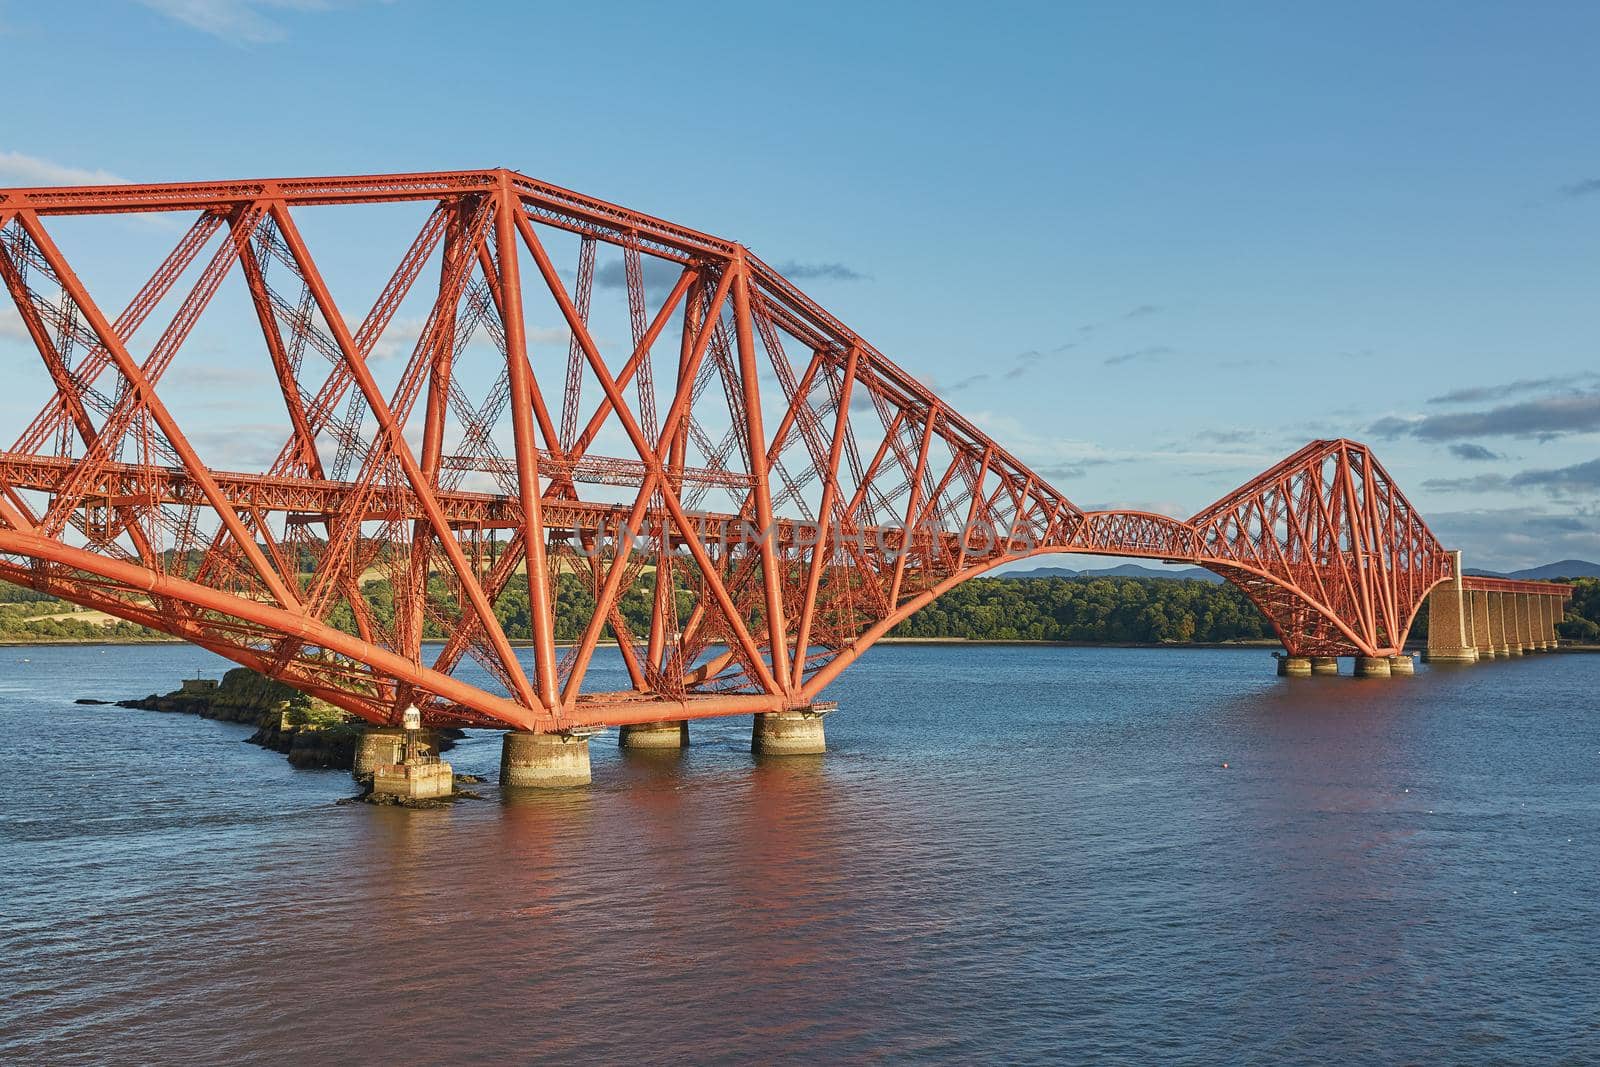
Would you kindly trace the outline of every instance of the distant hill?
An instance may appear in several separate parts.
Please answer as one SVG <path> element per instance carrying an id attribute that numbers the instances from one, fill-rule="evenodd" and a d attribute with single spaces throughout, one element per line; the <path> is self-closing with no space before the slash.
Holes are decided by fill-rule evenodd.
<path id="1" fill-rule="evenodd" d="M 1151 568 L 1129 563 L 1107 568 L 1095 568 L 1079 571 L 1061 567 L 1040 567 L 1027 570 L 1005 572 L 994 577 L 1010 579 L 1057 578 L 1090 578 L 1113 577 L 1177 580 L 1195 580 L 1217 583 L 1224 581 L 1220 576 L 1202 568 L 1193 567 L 1171 568 Z"/>
<path id="2" fill-rule="evenodd" d="M 1108 568 L 1077 570 L 1055 566 L 1039 567 L 1027 570 L 1008 571 L 994 576 L 1009 579 L 1052 578 L 1079 578 L 1117 577 L 1177 580 L 1197 580 L 1215 583 L 1222 582 L 1222 577 L 1203 568 L 1189 567 L 1152 568 L 1130 563 Z M 1600 577 L 1600 564 L 1582 560 L 1570 559 L 1507 573 L 1471 568 L 1466 569 L 1467 575 L 1524 580 L 1550 580 L 1562 578 Z"/>
<path id="3" fill-rule="evenodd" d="M 1074 578 L 1080 575 L 1079 571 L 1062 567 L 1046 566 L 1023 571 L 1010 571 L 993 575 L 998 578 Z"/>
<path id="4" fill-rule="evenodd" d="M 1541 566 L 1513 572 L 1507 577 L 1526 580 L 1542 580 L 1559 578 L 1600 577 L 1600 564 L 1582 560 L 1569 559 Z"/>
<path id="5" fill-rule="evenodd" d="M 1473 568 L 1466 568 L 1467 575 L 1525 580 L 1549 580 L 1561 578 L 1600 577 L 1600 564 L 1582 560 L 1570 559 L 1507 573 Z"/>

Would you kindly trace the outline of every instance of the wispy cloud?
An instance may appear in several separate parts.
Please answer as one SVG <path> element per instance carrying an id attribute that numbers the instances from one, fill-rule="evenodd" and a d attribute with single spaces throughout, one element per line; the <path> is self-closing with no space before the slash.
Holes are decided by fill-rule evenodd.
<path id="1" fill-rule="evenodd" d="M 1472 404 L 1501 400 L 1512 396 L 1580 385 L 1587 382 L 1600 381 L 1600 375 L 1592 372 L 1580 372 L 1570 375 L 1520 379 L 1495 385 L 1460 388 L 1428 399 L 1427 404 L 1434 405 Z"/>
<path id="2" fill-rule="evenodd" d="M 1409 417 L 1389 416 L 1370 423 L 1369 432 L 1384 437 L 1410 436 L 1423 440 L 1443 442 L 1472 438 L 1501 436 L 1546 440 L 1568 435 L 1600 431 L 1600 392 L 1580 391 L 1553 395 L 1498 406 L 1481 411 Z"/>
<path id="3" fill-rule="evenodd" d="M 1137 319 L 1152 316 L 1160 313 L 1164 309 L 1160 306 L 1151 304 L 1141 304 L 1129 310 L 1123 317 L 1125 319 Z"/>
<path id="4" fill-rule="evenodd" d="M 1509 476 L 1493 473 L 1485 473 L 1453 478 L 1432 479 L 1423 483 L 1426 488 L 1437 491 L 1470 492 L 1517 491 L 1533 489 L 1543 490 L 1553 497 L 1587 496 L 1600 492 L 1600 458 L 1563 467 L 1525 470 Z"/>
<path id="5" fill-rule="evenodd" d="M 373 346 L 369 357 L 374 361 L 380 362 L 399 357 L 411 357 L 415 351 L 427 319 L 421 316 L 399 317 L 391 322 Z M 572 334 L 567 327 L 548 327 L 529 324 L 525 329 L 525 339 L 530 344 L 567 344 Z M 487 332 L 479 330 L 469 342 L 469 346 L 489 344 Z M 348 324 L 353 331 L 357 324 Z M 600 338 L 597 343 L 604 343 Z"/>
<path id="6" fill-rule="evenodd" d="M 1014 358 L 1012 366 L 1004 372 L 1004 377 L 1008 379 L 1015 379 L 1024 375 L 1038 363 L 1044 359 L 1044 353 L 1034 349 L 1020 353 Z"/>
<path id="7" fill-rule="evenodd" d="M 1556 495 L 1585 494 L 1600 492 L 1600 457 L 1589 461 L 1560 468 L 1527 470 L 1514 475 L 1510 480 L 1514 487 L 1532 487 L 1545 489 Z"/>
<path id="8" fill-rule="evenodd" d="M 806 263 L 789 261 L 775 267 L 779 273 L 792 281 L 820 280 L 849 282 L 867 280 L 871 277 L 844 264 L 835 262 Z"/>
<path id="9" fill-rule="evenodd" d="M 1035 467 L 1035 472 L 1051 482 L 1067 482 L 1083 477 L 1089 469 L 1121 461 L 1104 457 L 1086 457 L 1072 462 L 1048 464 Z"/>
<path id="10" fill-rule="evenodd" d="M 642 277 L 647 292 L 658 292 L 664 295 L 676 284 L 684 269 L 672 262 L 651 256 L 641 256 Z M 595 271 L 594 283 L 597 288 L 609 290 L 625 290 L 627 285 L 625 265 L 623 259 L 611 259 L 598 266 Z"/>
<path id="11" fill-rule="evenodd" d="M 1591 178 L 1572 183 L 1562 187 L 1560 191 L 1563 196 L 1570 198 L 1577 198 L 1592 195 L 1600 194 L 1600 178 Z"/>
<path id="12" fill-rule="evenodd" d="M 213 469 L 252 472 L 268 470 L 291 433 L 287 427 L 271 423 L 239 423 L 225 428 L 206 427 L 189 429 L 186 434 L 205 464 Z"/>
<path id="13" fill-rule="evenodd" d="M 1482 473 L 1465 476 L 1427 479 L 1421 484 L 1430 491 L 1445 492 L 1483 493 L 1501 491 L 1508 488 L 1509 480 L 1505 475 L 1493 473 Z"/>
<path id="14" fill-rule="evenodd" d="M 1471 443 L 1458 443 L 1448 446 L 1450 454 L 1461 460 L 1472 462 L 1495 461 L 1504 457 L 1479 444 Z"/>
<path id="15" fill-rule="evenodd" d="M 244 46 L 279 43 L 289 37 L 287 28 L 274 16 L 278 13 L 312 13 L 329 11 L 340 4 L 340 0 L 138 0 L 146 7 L 180 24 L 233 45 Z"/>
<path id="16" fill-rule="evenodd" d="M 25 339 L 29 336 L 21 317 L 14 307 L 7 303 L 0 303 L 0 338 Z"/>
<path id="17" fill-rule="evenodd" d="M 1563 558 L 1600 558 L 1600 519 L 1579 513 L 1531 511 L 1525 507 L 1429 513 L 1429 524 L 1446 544 L 1465 549 L 1467 565 L 1503 570 L 1539 565 Z"/>
<path id="18" fill-rule="evenodd" d="M 1143 361 L 1157 359 L 1173 353 L 1173 349 L 1168 346 L 1161 345 L 1143 348 L 1107 358 L 1102 363 L 1107 366 L 1115 366 L 1137 361 Z"/>
<path id="19" fill-rule="evenodd" d="M 106 185 L 127 184 L 127 179 L 107 170 L 80 168 L 13 151 L 0 151 L 0 186 L 23 187 L 70 185 Z"/>
<path id="20" fill-rule="evenodd" d="M 790 261 L 774 268 L 789 280 L 797 282 L 818 280 L 850 282 L 868 280 L 869 276 L 840 263 L 802 263 Z M 682 272 L 682 267 L 670 261 L 646 255 L 642 257 L 643 280 L 647 290 L 664 292 L 676 283 Z M 624 290 L 627 286 L 624 261 L 618 257 L 599 264 L 595 271 L 594 283 L 597 288 L 607 290 Z"/>
<path id="21" fill-rule="evenodd" d="M 1223 430 L 1205 430 L 1199 431 L 1192 435 L 1193 440 L 1221 445 L 1242 444 L 1258 440 L 1262 435 L 1262 431 L 1248 428 L 1236 428 Z"/>

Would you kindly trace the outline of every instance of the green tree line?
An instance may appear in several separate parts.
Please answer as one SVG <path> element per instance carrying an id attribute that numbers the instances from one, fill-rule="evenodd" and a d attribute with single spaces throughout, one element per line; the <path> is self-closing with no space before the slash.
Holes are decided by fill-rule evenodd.
<path id="1" fill-rule="evenodd" d="M 1233 585 L 1187 580 L 1128 578 L 1054 578 L 979 578 L 960 584 L 895 628 L 890 635 L 900 637 L 1147 643 L 1221 642 L 1272 637 L 1270 625 Z M 44 617 L 66 613 L 70 606 L 48 595 L 0 582 L 0 640 L 140 640 L 162 636 L 130 622 L 104 626 L 86 619 Z M 1600 579 L 1574 579 L 1575 593 L 1557 630 L 1565 640 L 1600 644 Z M 577 641 L 595 605 L 586 581 L 568 572 L 556 582 L 556 640 Z M 496 604 L 496 613 L 509 636 L 516 639 L 532 636 L 526 583 L 514 580 Z M 648 582 L 639 583 L 623 598 L 620 611 L 637 637 L 648 633 L 652 596 Z M 373 614 L 383 624 L 392 620 L 395 602 L 387 580 L 369 581 L 362 591 Z M 340 603 L 331 620 L 342 629 L 356 630 L 349 605 Z M 445 629 L 430 618 L 424 625 L 426 638 L 445 638 Z M 680 617 L 687 617 L 692 605 L 691 593 L 678 591 Z M 1426 611 L 1419 614 L 1414 636 L 1425 634 Z M 434 579 L 434 594 L 447 595 L 441 580 Z"/>
<path id="2" fill-rule="evenodd" d="M 1150 643 L 1218 642 L 1272 637 L 1270 625 L 1249 600 L 1233 586 L 1196 580 L 1049 577 L 1024 579 L 976 578 L 957 586 L 895 628 L 890 635 L 904 637 Z"/>

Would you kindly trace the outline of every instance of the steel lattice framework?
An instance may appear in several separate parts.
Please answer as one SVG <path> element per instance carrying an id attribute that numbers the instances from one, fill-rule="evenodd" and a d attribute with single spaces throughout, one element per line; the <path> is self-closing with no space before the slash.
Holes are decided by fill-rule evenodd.
<path id="1" fill-rule="evenodd" d="M 1344 440 L 1315 442 L 1185 522 L 1142 512 L 1084 512 L 744 247 L 502 170 L 438 174 L 0 191 L 0 274 L 54 385 L 47 403 L 0 459 L 0 577 L 183 638 L 382 724 L 415 701 L 432 721 L 544 730 L 802 708 L 880 636 L 949 588 L 1000 563 L 1046 552 L 1081 552 L 1195 562 L 1241 586 L 1295 655 L 1394 654 L 1429 588 L 1450 575 L 1452 561 L 1365 446 Z M 228 291 L 247 304 L 283 418 L 282 448 L 257 472 L 213 469 L 167 403 L 187 340 Z M 60 217 L 160 212 L 192 216 L 170 252 L 115 319 L 95 300 L 51 235 Z M 363 318 L 339 302 L 301 227 L 312 208 L 416 203 L 424 221 Z M 592 326 L 599 252 L 620 257 L 626 337 Z M 586 685 L 598 643 L 616 640 L 629 687 Z M 622 606 L 647 604 L 649 627 L 630 626 Z M 559 619 L 578 639 L 558 645 Z"/>

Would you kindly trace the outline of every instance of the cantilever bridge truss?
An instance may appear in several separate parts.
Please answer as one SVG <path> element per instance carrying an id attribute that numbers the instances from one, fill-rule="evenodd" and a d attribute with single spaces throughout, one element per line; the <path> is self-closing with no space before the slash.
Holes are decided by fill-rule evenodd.
<path id="1" fill-rule="evenodd" d="M 1244 589 L 1295 655 L 1394 654 L 1430 588 L 1451 575 L 1452 560 L 1367 448 L 1348 440 L 1316 441 L 1186 521 L 1138 512 L 1085 512 L 744 247 L 502 170 L 438 174 L 0 191 L 0 276 L 50 380 L 40 411 L 0 457 L 0 577 L 183 638 L 382 724 L 415 702 L 431 721 L 542 731 L 805 707 L 870 644 L 945 590 L 1000 563 L 1050 551 L 1181 560 L 1210 568 Z M 122 304 L 76 271 L 63 230 L 95 244 L 91 222 L 163 237 L 165 252 Z M 352 239 L 330 217 L 375 212 L 395 253 L 379 278 L 351 269 Z M 271 408 L 278 436 L 253 464 L 238 438 L 260 437 L 261 408 Z M 621 665 L 591 670 L 602 641 L 616 641 Z"/>

